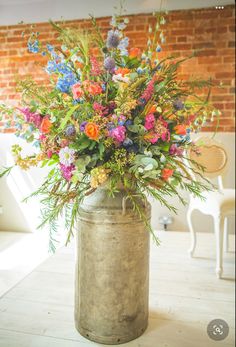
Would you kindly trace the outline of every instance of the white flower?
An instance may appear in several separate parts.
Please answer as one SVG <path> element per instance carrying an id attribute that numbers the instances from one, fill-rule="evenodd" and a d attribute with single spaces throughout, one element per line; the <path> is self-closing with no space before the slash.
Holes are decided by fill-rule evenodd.
<path id="1" fill-rule="evenodd" d="M 65 148 L 61 148 L 59 152 L 59 157 L 60 163 L 66 166 L 70 166 L 75 160 L 75 159 L 74 155 L 75 151 L 74 149 L 70 149 L 69 147 L 63 147 Z"/>

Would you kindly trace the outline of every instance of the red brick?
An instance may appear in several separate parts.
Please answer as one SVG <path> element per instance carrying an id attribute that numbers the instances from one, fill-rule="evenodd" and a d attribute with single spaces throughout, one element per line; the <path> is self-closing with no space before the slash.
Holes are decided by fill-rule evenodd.
<path id="1" fill-rule="evenodd" d="M 234 95 L 235 91 L 234 70 L 234 62 L 235 56 L 234 43 L 235 21 L 234 6 L 225 6 L 224 10 L 220 11 L 213 8 L 173 11 L 167 15 L 167 23 L 163 28 L 167 43 L 162 45 L 163 51 L 157 56 L 161 59 L 173 53 L 176 57 L 187 57 L 195 50 L 196 57 L 185 62 L 179 70 L 179 79 L 189 79 L 194 74 L 199 78 L 207 78 L 211 76 L 215 85 L 211 91 L 211 99 L 214 105 L 222 111 L 222 122 L 218 131 L 234 131 Z M 27 43 L 29 24 L 0 27 L 0 100 L 17 106 L 21 96 L 15 92 L 15 77 L 23 78 L 25 75 L 32 74 L 34 80 L 40 83 L 48 84 L 48 75 L 41 69 L 45 64 L 45 58 L 27 52 Z M 147 41 L 149 24 L 155 25 L 155 18 L 150 14 L 142 14 L 138 15 L 129 15 L 130 22 L 127 27 L 127 36 L 130 36 L 130 47 L 135 46 L 145 49 Z M 40 32 L 40 39 L 43 44 L 50 43 L 56 45 L 58 33 L 47 23 L 37 23 L 34 29 Z M 71 20 L 61 25 L 73 28 L 85 28 L 91 31 L 91 23 L 87 20 Z M 105 40 L 109 25 L 110 17 L 97 18 L 98 25 L 102 27 L 102 34 Z M 209 123 L 203 128 L 207 131 L 214 130 L 215 124 Z M 202 96 L 206 94 L 205 89 L 198 93 Z M 27 31 L 24 38 L 21 34 L 23 30 Z M 217 88 L 221 81 L 224 88 Z M 10 132 L 15 129 L 10 127 Z M 95 49 L 92 54 L 96 54 Z"/>

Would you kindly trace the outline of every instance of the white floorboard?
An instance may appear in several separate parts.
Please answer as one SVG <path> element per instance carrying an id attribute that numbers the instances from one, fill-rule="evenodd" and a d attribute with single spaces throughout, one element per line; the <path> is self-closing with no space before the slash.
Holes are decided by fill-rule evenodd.
<path id="1" fill-rule="evenodd" d="M 223 279 L 218 280 L 214 273 L 215 263 L 214 234 L 199 234 L 195 258 L 189 258 L 187 251 L 189 244 L 189 234 L 182 232 L 163 232 L 159 234 L 163 244 L 159 247 L 151 245 L 150 294 L 150 316 L 148 330 L 139 338 L 122 346 L 131 347 L 234 347 L 234 341 L 234 249 L 233 251 L 234 237 L 230 238 L 230 251 L 224 257 L 224 272 Z M 54 255 L 45 261 L 0 298 L 0 347 L 84 347 L 103 346 L 98 344 L 91 342 L 80 336 L 74 327 L 73 316 L 74 278 L 74 259 L 73 244 L 67 248 L 62 248 Z M 207 336 L 206 329 L 209 322 L 216 318 L 222 318 L 229 324 L 230 330 L 229 336 L 223 341 L 213 341 Z"/>

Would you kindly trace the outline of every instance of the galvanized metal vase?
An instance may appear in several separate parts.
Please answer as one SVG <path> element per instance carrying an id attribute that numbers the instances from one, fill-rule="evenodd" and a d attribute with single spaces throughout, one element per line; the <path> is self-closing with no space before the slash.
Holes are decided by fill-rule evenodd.
<path id="1" fill-rule="evenodd" d="M 86 198 L 80 208 L 79 227 L 77 247 L 77 259 L 75 279 L 75 321 L 76 327 L 80 334 L 90 340 L 106 344 L 120 344 L 134 339 L 141 335 L 147 327 L 148 321 L 149 275 L 149 233 L 146 229 L 144 223 L 133 210 L 132 202 L 126 196 L 123 190 L 118 193 L 113 197 L 109 197 L 106 187 L 102 187 Z M 148 219 L 150 219 L 150 204 L 146 202 L 143 206 L 143 211 Z"/>

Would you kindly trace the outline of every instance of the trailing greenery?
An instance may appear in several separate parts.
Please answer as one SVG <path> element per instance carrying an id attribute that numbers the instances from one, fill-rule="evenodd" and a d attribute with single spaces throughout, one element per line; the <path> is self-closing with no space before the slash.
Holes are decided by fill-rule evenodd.
<path id="1" fill-rule="evenodd" d="M 48 173 L 45 181 L 31 196 L 40 196 L 42 207 L 42 222 L 39 228 L 49 224 L 50 238 L 50 247 L 54 252 L 59 221 L 64 219 L 68 243 L 73 235 L 78 217 L 80 205 L 87 196 L 103 185 L 107 185 L 108 192 L 112 197 L 121 189 L 125 190 L 127 197 L 132 203 L 134 211 L 143 221 L 158 245 L 159 242 L 144 212 L 143 203 L 149 196 L 157 200 L 175 214 L 178 210 L 169 203 L 171 197 L 176 195 L 182 204 L 186 204 L 180 190 L 184 190 L 201 198 L 202 192 L 215 188 L 204 177 L 204 169 L 185 154 L 189 151 L 199 152 L 199 148 L 191 141 L 190 133 L 199 131 L 204 124 L 221 115 L 209 102 L 212 80 L 193 79 L 185 81 L 178 79 L 178 69 L 186 60 L 194 58 L 194 54 L 188 57 L 177 58 L 172 55 L 160 60 L 159 55 L 164 38 L 165 15 L 161 12 L 154 14 L 157 23 L 149 27 L 147 45 L 144 51 L 137 47 L 128 47 L 129 41 L 125 33 L 128 19 L 116 14 L 111 20 L 111 28 L 106 37 L 98 25 L 96 19 L 91 17 L 91 30 L 68 28 L 63 24 L 50 22 L 57 34 L 58 45 L 40 44 L 40 33 L 32 31 L 29 35 L 28 48 L 30 52 L 47 56 L 47 62 L 44 68 L 48 74 L 48 82 L 37 83 L 29 77 L 18 81 L 18 90 L 22 96 L 21 105 L 15 108 L 0 104 L 0 116 L 9 118 L 4 123 L 9 127 L 13 121 L 16 128 L 16 134 L 37 148 L 32 156 L 24 156 L 20 145 L 13 145 L 12 150 L 16 165 L 27 171 L 31 166 L 48 167 Z M 0 176 L 9 174 L 13 167 L 3 169 Z M 204 95 L 200 96 L 199 90 L 204 90 Z"/>

